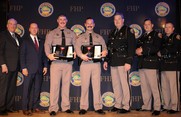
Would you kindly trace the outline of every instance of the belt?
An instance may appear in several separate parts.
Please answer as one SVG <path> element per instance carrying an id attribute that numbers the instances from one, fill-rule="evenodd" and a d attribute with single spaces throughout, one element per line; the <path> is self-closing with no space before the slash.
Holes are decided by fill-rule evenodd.
<path id="1" fill-rule="evenodd" d="M 169 58 L 177 58 L 177 56 L 175 55 L 169 54 L 165 54 L 167 55 L 162 55 L 162 58 L 166 59 Z"/>
<path id="2" fill-rule="evenodd" d="M 73 59 L 57 59 L 58 61 L 67 62 L 73 61 Z"/>
<path id="3" fill-rule="evenodd" d="M 117 57 L 127 57 L 127 55 L 125 55 L 117 54 Z"/>
<path id="4" fill-rule="evenodd" d="M 158 57 L 154 56 L 147 56 L 145 57 L 144 57 L 143 61 L 144 59 L 144 61 L 155 62 L 159 61 Z"/>
<path id="5" fill-rule="evenodd" d="M 126 48 L 116 48 L 118 49 L 112 48 L 112 50 L 111 48 L 112 52 L 121 52 L 126 51 Z"/>

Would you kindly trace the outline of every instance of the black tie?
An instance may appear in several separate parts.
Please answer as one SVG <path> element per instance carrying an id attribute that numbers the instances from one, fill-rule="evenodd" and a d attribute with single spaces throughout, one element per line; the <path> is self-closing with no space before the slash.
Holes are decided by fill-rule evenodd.
<path id="1" fill-rule="evenodd" d="M 119 29 L 116 29 L 116 31 L 115 35 L 118 36 L 119 36 Z"/>
<path id="2" fill-rule="evenodd" d="M 90 32 L 89 37 L 90 45 L 93 45 L 92 38 L 92 34 Z"/>
<path id="3" fill-rule="evenodd" d="M 65 43 L 65 37 L 64 30 L 60 30 L 62 31 L 62 46 L 63 46 L 67 45 Z"/>

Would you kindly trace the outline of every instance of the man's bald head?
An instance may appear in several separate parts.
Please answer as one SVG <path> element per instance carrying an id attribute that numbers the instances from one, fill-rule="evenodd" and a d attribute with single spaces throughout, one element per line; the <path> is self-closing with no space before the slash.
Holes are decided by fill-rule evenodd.
<path id="1" fill-rule="evenodd" d="M 13 33 L 15 32 L 17 25 L 17 21 L 13 18 L 12 18 L 8 20 L 7 23 L 7 30 Z"/>

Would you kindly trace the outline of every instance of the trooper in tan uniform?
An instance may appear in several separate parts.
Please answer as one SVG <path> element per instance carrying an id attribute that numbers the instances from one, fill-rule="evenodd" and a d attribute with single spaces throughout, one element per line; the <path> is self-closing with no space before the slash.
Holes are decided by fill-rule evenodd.
<path id="1" fill-rule="evenodd" d="M 144 22 L 144 26 L 145 32 L 138 40 L 137 46 L 136 53 L 138 56 L 138 61 L 139 73 L 141 80 L 141 88 L 143 100 L 143 104 L 141 109 L 138 110 L 146 111 L 144 110 L 150 111 L 152 108 L 152 97 L 153 95 L 154 102 L 153 106 L 154 111 L 151 114 L 156 116 L 160 114 L 161 102 L 160 93 L 158 72 L 159 62 L 159 58 L 157 54 L 160 49 L 161 43 L 162 34 L 157 32 L 153 30 L 153 26 L 151 19 L 145 19 Z"/>
<path id="2" fill-rule="evenodd" d="M 80 109 L 81 109 L 79 112 L 80 115 L 86 114 L 87 110 L 89 106 L 88 97 L 89 93 L 89 89 L 90 81 L 91 79 L 92 84 L 93 92 L 94 108 L 96 113 L 100 114 L 104 114 L 106 113 L 102 110 L 101 95 L 100 87 L 101 81 L 101 64 L 100 62 L 96 62 L 87 56 L 87 54 L 83 54 L 81 50 L 82 45 L 88 45 L 92 44 L 95 45 L 97 44 L 102 45 L 102 57 L 105 57 L 107 53 L 107 50 L 105 42 L 103 38 L 98 34 L 93 31 L 95 24 L 93 19 L 89 17 L 90 18 L 87 18 L 85 22 L 86 32 L 79 37 L 76 41 L 75 48 L 77 55 L 83 60 L 80 66 L 81 85 L 81 90 Z"/>
<path id="3" fill-rule="evenodd" d="M 165 26 L 165 35 L 162 42 L 162 47 L 160 51 L 161 58 L 161 84 L 163 96 L 164 101 L 163 110 L 166 110 L 168 114 L 173 114 L 179 111 L 180 109 L 180 99 L 179 101 L 180 95 L 180 91 L 179 74 L 180 76 L 179 67 L 180 69 L 179 62 L 179 58 L 178 60 L 179 55 L 181 40 L 181 38 L 179 34 L 174 33 L 174 27 L 172 23 L 168 22 Z"/>
<path id="4" fill-rule="evenodd" d="M 66 28 L 67 20 L 66 16 L 62 15 L 60 15 L 57 20 L 58 23 L 58 27 L 55 29 L 51 31 L 46 35 L 45 46 L 45 52 L 47 56 L 52 62 L 50 68 L 50 105 L 49 109 L 50 115 L 56 115 L 59 109 L 58 103 L 59 97 L 60 83 L 62 80 L 62 88 L 61 92 L 62 100 L 61 105 L 62 111 L 66 112 L 67 113 L 72 113 L 74 112 L 70 110 L 69 91 L 70 89 L 70 83 L 72 71 L 72 67 L 73 61 L 63 60 L 57 60 L 57 57 L 54 56 L 55 53 L 52 53 L 52 46 L 55 45 L 73 45 L 75 41 L 75 33 L 70 30 Z"/>

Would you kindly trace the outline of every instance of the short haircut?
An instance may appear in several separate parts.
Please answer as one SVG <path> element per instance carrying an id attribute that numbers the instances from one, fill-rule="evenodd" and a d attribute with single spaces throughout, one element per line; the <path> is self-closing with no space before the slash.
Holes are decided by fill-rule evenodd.
<path id="1" fill-rule="evenodd" d="M 61 14 L 61 15 L 58 16 L 58 18 L 61 17 L 65 17 L 67 19 L 66 15 Z"/>
<path id="2" fill-rule="evenodd" d="M 31 23 L 30 23 L 29 27 L 34 24 L 35 26 L 36 24 L 38 28 L 38 24 L 34 22 L 33 22 Z"/>
<path id="3" fill-rule="evenodd" d="M 147 17 L 144 21 L 145 24 L 146 21 L 150 21 L 152 24 L 152 19 L 148 18 Z"/>
<path id="4" fill-rule="evenodd" d="M 171 22 L 166 22 L 165 25 L 168 24 L 170 24 L 174 27 L 173 23 Z"/>
<path id="5" fill-rule="evenodd" d="M 91 17 L 87 17 L 85 21 L 85 22 L 90 19 L 93 20 L 94 23 L 94 19 Z"/>
<path id="6" fill-rule="evenodd" d="M 124 17 L 123 13 L 115 12 L 117 13 L 113 16 L 115 17 L 117 15 L 121 16 L 122 19 L 124 19 Z"/>

